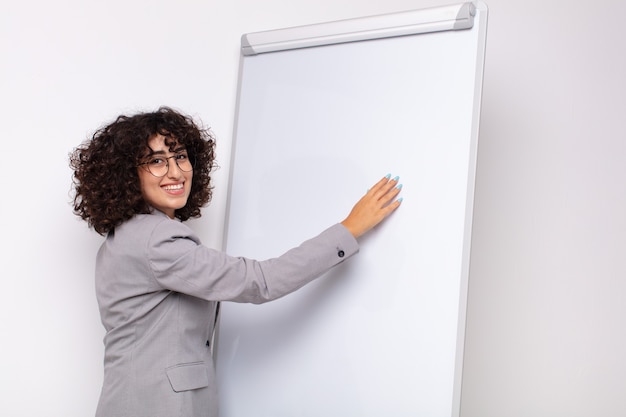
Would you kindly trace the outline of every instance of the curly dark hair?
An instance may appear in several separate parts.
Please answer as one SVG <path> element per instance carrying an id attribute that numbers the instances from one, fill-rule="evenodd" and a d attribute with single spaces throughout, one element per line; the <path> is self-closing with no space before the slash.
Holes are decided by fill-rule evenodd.
<path id="1" fill-rule="evenodd" d="M 74 213 L 83 219 L 101 235 L 105 235 L 122 223 L 137 214 L 150 213 L 151 209 L 142 196 L 137 168 L 140 159 L 150 152 L 148 145 L 149 139 L 158 134 L 165 136 L 171 152 L 177 143 L 185 146 L 194 168 L 192 185 L 189 198 L 185 206 L 175 211 L 175 217 L 183 221 L 201 216 L 201 208 L 210 202 L 212 195 L 211 173 L 215 167 L 215 138 L 208 129 L 200 128 L 191 117 L 182 114 L 168 107 L 160 107 L 157 111 L 149 113 L 139 113 L 131 116 L 121 115 L 114 121 L 96 131 L 91 139 L 84 142 L 70 153 L 69 158 L 70 166 L 73 170 L 73 205 Z"/>

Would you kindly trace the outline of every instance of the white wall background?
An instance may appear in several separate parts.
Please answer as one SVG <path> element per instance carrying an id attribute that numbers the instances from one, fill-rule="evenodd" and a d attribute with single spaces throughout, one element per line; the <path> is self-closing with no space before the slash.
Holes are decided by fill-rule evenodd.
<path id="1" fill-rule="evenodd" d="M 619 0 L 575 1 L 489 0 L 490 9 L 478 168 L 462 410 L 462 417 L 543 416 L 622 416 L 626 414 L 626 330 L 626 135 L 622 127 L 626 106 L 626 40 L 622 28 L 626 2 Z M 72 214 L 69 199 L 71 173 L 67 163 L 67 152 L 119 113 L 153 109 L 164 103 L 196 116 L 217 134 L 219 164 L 214 202 L 193 225 L 209 246 L 220 247 L 237 81 L 239 37 L 242 33 L 454 3 L 440 0 L 295 0 L 61 1 L 25 0 L 4 5 L 0 18 L 0 134 L 2 139 L 0 228 L 3 295 L 0 305 L 0 385 L 0 416 L 84 417 L 94 413 L 102 375 L 102 332 L 93 291 L 94 256 L 101 239 Z"/>

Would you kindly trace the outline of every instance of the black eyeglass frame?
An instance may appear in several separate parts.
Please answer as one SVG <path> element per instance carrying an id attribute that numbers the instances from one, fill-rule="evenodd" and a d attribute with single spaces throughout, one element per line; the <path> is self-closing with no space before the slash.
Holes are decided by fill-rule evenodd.
<path id="1" fill-rule="evenodd" d="M 158 156 L 159 159 L 163 159 L 165 161 L 166 169 L 163 175 L 157 175 L 152 172 L 150 168 L 151 161 L 143 162 L 136 165 L 138 167 L 146 165 L 149 173 L 155 177 L 160 178 L 166 176 L 169 171 L 169 159 L 176 158 L 181 156 L 185 156 L 189 162 L 190 166 L 190 169 L 183 169 L 180 165 L 177 159 L 174 160 L 177 166 L 181 171 L 186 172 L 192 172 L 194 168 L 194 165 L 188 155 L 185 153 L 183 154 L 178 154 L 167 157 L 163 156 Z"/>

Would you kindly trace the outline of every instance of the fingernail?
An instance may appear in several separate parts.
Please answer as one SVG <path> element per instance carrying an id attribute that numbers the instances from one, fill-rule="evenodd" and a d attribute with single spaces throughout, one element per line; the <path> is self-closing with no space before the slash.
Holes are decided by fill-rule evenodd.
<path id="1" fill-rule="evenodd" d="M 392 180 L 397 181 L 399 180 L 399 176 L 397 176 Z"/>
<path id="2" fill-rule="evenodd" d="M 399 203 L 402 203 L 403 199 L 402 197 L 397 200 Z"/>
<path id="3" fill-rule="evenodd" d="M 397 189 L 401 189 L 403 185 L 401 184 L 400 184 L 396 186 Z"/>
<path id="4" fill-rule="evenodd" d="M 389 179 L 390 177 L 391 179 L 391 174 L 390 173 L 386 175 L 385 178 Z"/>

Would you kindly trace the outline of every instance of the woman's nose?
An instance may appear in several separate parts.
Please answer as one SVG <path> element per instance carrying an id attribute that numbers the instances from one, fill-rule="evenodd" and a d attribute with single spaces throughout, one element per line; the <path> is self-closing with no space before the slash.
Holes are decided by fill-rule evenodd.
<path id="1" fill-rule="evenodd" d="M 178 166 L 177 162 L 173 159 L 168 159 L 168 170 L 167 174 L 169 178 L 179 178 L 182 173 L 182 172 Z"/>

